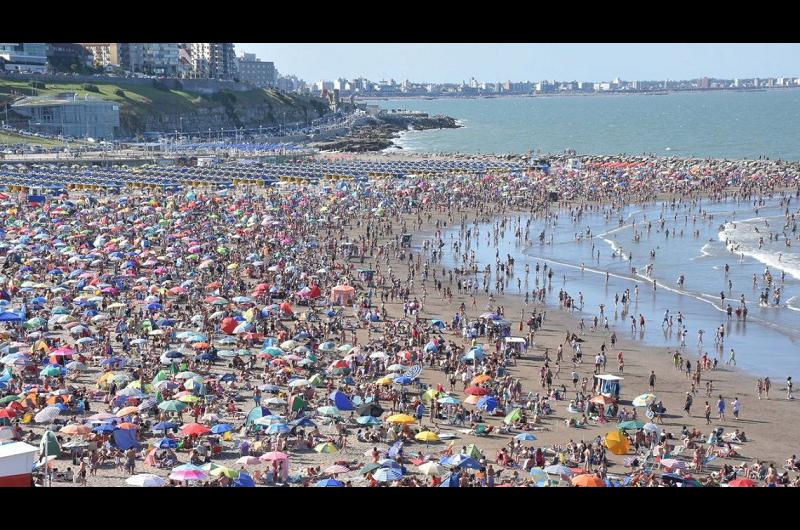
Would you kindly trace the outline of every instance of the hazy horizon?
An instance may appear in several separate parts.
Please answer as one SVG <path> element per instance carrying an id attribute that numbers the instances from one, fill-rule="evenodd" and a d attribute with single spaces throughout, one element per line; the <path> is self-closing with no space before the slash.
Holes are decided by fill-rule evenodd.
<path id="1" fill-rule="evenodd" d="M 262 60 L 273 61 L 281 74 L 293 74 L 307 81 L 365 77 L 373 81 L 394 78 L 397 82 L 407 79 L 413 82 L 460 83 L 474 77 L 480 82 L 557 80 L 562 81 L 601 81 L 615 79 L 650 81 L 669 79 L 779 77 L 800 77 L 800 44 L 506 44 L 330 43 L 236 43 L 237 54 L 254 53 Z"/>

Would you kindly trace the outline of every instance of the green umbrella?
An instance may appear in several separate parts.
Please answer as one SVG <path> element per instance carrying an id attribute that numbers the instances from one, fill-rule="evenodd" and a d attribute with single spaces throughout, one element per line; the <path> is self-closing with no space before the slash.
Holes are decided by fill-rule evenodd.
<path id="1" fill-rule="evenodd" d="M 155 385 L 161 381 L 169 379 L 170 375 L 169 371 L 161 369 L 156 375 L 152 381 L 152 384 Z"/>
<path id="2" fill-rule="evenodd" d="M 327 416 L 339 416 L 341 415 L 338 409 L 334 406 L 322 406 L 317 409 L 317 411 L 320 415 Z"/>
<path id="3" fill-rule="evenodd" d="M 56 376 L 61 374 L 61 369 L 55 366 L 49 365 L 44 368 L 40 371 L 40 375 L 49 377 L 52 376 Z"/>
<path id="4" fill-rule="evenodd" d="M 518 408 L 516 409 L 515 409 L 505 417 L 504 422 L 505 424 L 510 425 L 516 420 L 520 419 L 520 409 Z"/>
<path id="5" fill-rule="evenodd" d="M 35 317 L 25 322 L 23 326 L 27 329 L 34 329 L 40 327 L 42 327 L 45 323 L 45 321 L 41 318 L 39 317 Z"/>
<path id="6" fill-rule="evenodd" d="M 309 381 L 313 386 L 318 387 L 324 384 L 324 378 L 319 374 L 315 374 L 309 378 Z"/>
<path id="7" fill-rule="evenodd" d="M 0 399 L 0 404 L 5 404 L 9 403 L 13 401 L 17 401 L 20 397 L 17 395 L 9 395 Z"/>
<path id="8" fill-rule="evenodd" d="M 364 475 L 373 471 L 377 469 L 381 468 L 381 465 L 376 463 L 365 464 L 362 468 L 360 468 L 358 472 L 360 475 Z"/>
<path id="9" fill-rule="evenodd" d="M 626 421 L 619 424 L 618 427 L 619 430 L 634 430 L 642 428 L 645 424 L 643 422 L 636 420 L 629 420 L 631 421 Z"/>
<path id="10" fill-rule="evenodd" d="M 176 400 L 168 400 L 170 401 L 165 401 L 159 404 L 158 408 L 165 411 L 174 412 L 179 412 L 187 407 L 186 403 Z"/>

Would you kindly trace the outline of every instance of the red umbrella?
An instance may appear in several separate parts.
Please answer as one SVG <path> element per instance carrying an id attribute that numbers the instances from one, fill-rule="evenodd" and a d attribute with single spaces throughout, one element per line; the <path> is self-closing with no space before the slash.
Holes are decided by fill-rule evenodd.
<path id="1" fill-rule="evenodd" d="M 489 390 L 483 387 L 471 386 L 472 387 L 468 387 L 465 391 L 466 393 L 472 395 L 481 396 L 489 394 L 490 392 Z"/>
<path id="2" fill-rule="evenodd" d="M 4 418 L 8 419 L 13 418 L 17 416 L 16 411 L 15 413 L 13 409 L 5 408 L 4 409 L 0 409 L 0 418 Z"/>
<path id="3" fill-rule="evenodd" d="M 729 487 L 756 487 L 755 483 L 751 480 L 746 478 L 739 478 L 733 480 L 728 483 Z"/>
<path id="4" fill-rule="evenodd" d="M 202 435 L 208 433 L 211 429 L 207 426 L 196 423 L 190 423 L 185 425 L 181 429 L 181 433 L 185 435 L 192 435 L 197 436 Z"/>

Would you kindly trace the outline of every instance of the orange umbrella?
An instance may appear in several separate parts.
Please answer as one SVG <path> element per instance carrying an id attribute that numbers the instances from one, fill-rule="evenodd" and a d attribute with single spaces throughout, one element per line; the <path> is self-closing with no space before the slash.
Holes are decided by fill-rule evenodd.
<path id="1" fill-rule="evenodd" d="M 571 482 L 573 486 L 580 487 L 605 487 L 605 483 L 601 479 L 594 475 L 584 474 L 572 478 Z"/>
<path id="2" fill-rule="evenodd" d="M 471 380 L 471 385 L 474 386 L 479 385 L 483 383 L 492 379 L 489 375 L 483 374 L 482 374 L 475 377 Z"/>
<path id="3" fill-rule="evenodd" d="M 117 425 L 117 427 L 121 429 L 132 430 L 138 429 L 140 427 L 135 424 L 128 422 L 124 422 Z"/>
<path id="4" fill-rule="evenodd" d="M 72 436 L 81 435 L 79 436 L 87 435 L 91 433 L 91 429 L 87 426 L 75 424 L 70 424 L 61 428 L 58 432 Z"/>
<path id="5" fill-rule="evenodd" d="M 590 399 L 591 404 L 592 403 L 599 404 L 604 406 L 607 405 L 612 404 L 615 402 L 614 398 L 601 395 L 599 395 Z"/>
<path id="6" fill-rule="evenodd" d="M 123 408 L 119 410 L 116 414 L 117 417 L 122 417 L 134 414 L 138 412 L 138 408 L 134 406 L 129 406 Z"/>
<path id="7" fill-rule="evenodd" d="M 211 346 L 206 342 L 197 342 L 192 345 L 195 349 L 207 349 Z"/>
<path id="8" fill-rule="evenodd" d="M 464 403 L 474 405 L 476 405 L 479 400 L 480 400 L 482 396 L 474 395 L 469 395 L 464 401 Z"/>

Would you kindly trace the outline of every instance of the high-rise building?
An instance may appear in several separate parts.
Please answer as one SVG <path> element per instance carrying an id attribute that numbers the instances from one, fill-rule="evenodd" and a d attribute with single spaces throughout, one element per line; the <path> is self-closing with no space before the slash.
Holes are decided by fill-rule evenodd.
<path id="1" fill-rule="evenodd" d="M 93 55 L 93 62 L 94 66 L 99 67 L 119 66 L 119 43 L 80 43 L 83 47 Z"/>
<path id="2" fill-rule="evenodd" d="M 153 75 L 170 76 L 177 75 L 179 68 L 179 43 L 120 43 L 118 49 L 120 66 L 132 72 L 139 72 Z"/>
<path id="3" fill-rule="evenodd" d="M 262 61 L 256 58 L 255 54 L 244 53 L 238 59 L 238 77 L 242 82 L 249 83 L 261 88 L 275 87 L 277 83 L 277 77 L 275 68 L 273 62 Z"/>
<path id="4" fill-rule="evenodd" d="M 191 77 L 200 78 L 229 79 L 238 78 L 238 65 L 233 43 L 187 43 L 186 46 L 190 51 L 192 67 Z"/>
<path id="5" fill-rule="evenodd" d="M 47 43 L 0 43 L 0 71 L 9 71 L 31 73 L 45 73 L 47 69 Z"/>

